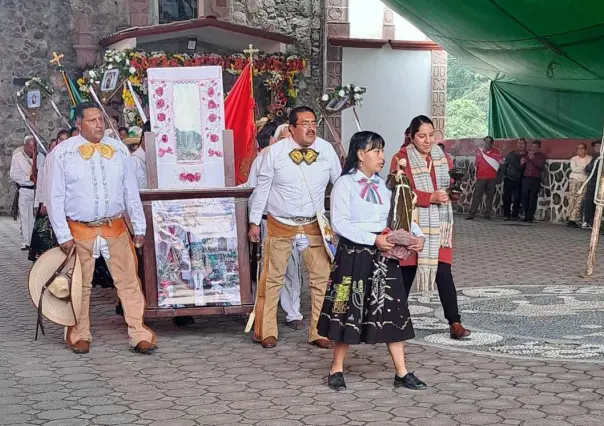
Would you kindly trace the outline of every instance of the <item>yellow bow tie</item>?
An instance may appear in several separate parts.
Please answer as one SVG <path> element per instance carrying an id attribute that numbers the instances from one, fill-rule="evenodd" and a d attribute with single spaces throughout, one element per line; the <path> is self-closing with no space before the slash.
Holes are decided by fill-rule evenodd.
<path id="1" fill-rule="evenodd" d="M 85 160 L 89 160 L 94 154 L 95 150 L 98 151 L 101 156 L 107 159 L 111 159 L 114 153 L 114 148 L 110 145 L 103 143 L 91 143 L 89 142 L 85 144 L 78 147 L 81 157 Z"/>
<path id="2" fill-rule="evenodd" d="M 319 154 L 319 153 L 312 149 L 308 148 L 303 148 L 301 149 L 295 149 L 291 151 L 289 155 L 293 162 L 298 165 L 303 161 L 310 165 L 315 162 Z"/>

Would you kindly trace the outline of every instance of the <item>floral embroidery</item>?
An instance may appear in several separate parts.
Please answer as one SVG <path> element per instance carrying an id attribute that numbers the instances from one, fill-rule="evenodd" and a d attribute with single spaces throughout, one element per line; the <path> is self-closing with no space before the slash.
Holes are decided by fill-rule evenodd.
<path id="1" fill-rule="evenodd" d="M 361 310 L 361 312 L 363 311 L 364 297 L 364 284 L 363 280 L 360 280 L 353 282 L 352 287 L 353 292 L 352 299 L 353 304 L 356 308 Z"/>
<path id="2" fill-rule="evenodd" d="M 350 295 L 350 290 L 352 282 L 352 277 L 348 276 L 342 278 L 342 283 L 335 285 L 336 293 L 334 299 L 333 310 L 332 308 L 333 313 L 338 313 L 343 314 L 347 312 L 348 303 Z"/>

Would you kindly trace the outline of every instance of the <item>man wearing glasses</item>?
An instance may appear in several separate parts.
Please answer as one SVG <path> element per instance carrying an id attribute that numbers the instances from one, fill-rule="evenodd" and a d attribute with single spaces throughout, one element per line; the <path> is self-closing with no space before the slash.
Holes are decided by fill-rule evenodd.
<path id="1" fill-rule="evenodd" d="M 332 344 L 317 333 L 316 329 L 330 272 L 329 258 L 325 250 L 316 214 L 324 212 L 324 199 L 328 182 L 334 183 L 341 173 L 341 167 L 337 154 L 330 143 L 316 136 L 317 125 L 315 112 L 307 106 L 293 108 L 289 115 L 289 126 L 290 136 L 272 145 L 266 154 L 259 171 L 250 212 L 250 228 L 248 236 L 251 242 L 257 243 L 260 239 L 260 224 L 265 211 L 267 215 L 267 235 L 264 242 L 264 253 L 265 259 L 258 285 L 255 309 L 254 340 L 266 348 L 275 348 L 278 336 L 277 317 L 277 307 L 286 269 L 292 250 L 300 252 L 308 270 L 312 304 L 312 311 L 308 342 L 324 349 L 332 348 Z"/>

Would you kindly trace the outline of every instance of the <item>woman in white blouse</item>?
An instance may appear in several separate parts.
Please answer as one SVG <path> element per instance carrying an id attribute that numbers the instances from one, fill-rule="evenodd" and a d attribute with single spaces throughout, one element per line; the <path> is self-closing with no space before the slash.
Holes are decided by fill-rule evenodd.
<path id="1" fill-rule="evenodd" d="M 384 167 L 384 139 L 376 133 L 364 131 L 353 135 L 342 176 L 336 181 L 331 193 L 331 220 L 333 229 L 340 237 L 339 243 L 318 326 L 318 333 L 335 342 L 334 357 L 328 379 L 328 385 L 335 390 L 346 389 L 343 373 L 345 357 L 351 344 L 368 343 L 387 343 L 395 368 L 394 386 L 415 389 L 425 389 L 426 385 L 406 368 L 403 341 L 413 338 L 414 334 L 398 260 L 386 258 L 380 254 L 395 247 L 381 233 L 386 228 L 391 202 L 391 193 L 383 179 L 377 173 Z M 410 231 L 417 236 L 424 237 L 417 224 L 413 223 Z M 424 238 L 409 250 L 422 251 Z"/>
<path id="2" fill-rule="evenodd" d="M 586 166 L 590 164 L 592 157 L 587 154 L 587 147 L 585 143 L 580 143 L 577 148 L 577 155 L 571 158 L 570 163 L 571 172 L 569 178 L 568 192 L 569 202 L 569 206 L 568 227 L 577 227 L 581 224 L 584 196 L 584 194 L 579 192 L 581 187 L 587 179 L 587 174 L 585 171 Z"/>

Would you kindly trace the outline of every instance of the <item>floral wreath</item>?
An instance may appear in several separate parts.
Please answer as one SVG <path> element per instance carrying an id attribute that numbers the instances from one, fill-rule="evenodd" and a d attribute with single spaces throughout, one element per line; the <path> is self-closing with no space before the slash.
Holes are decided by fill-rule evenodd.
<path id="1" fill-rule="evenodd" d="M 25 94 L 33 87 L 39 86 L 42 90 L 46 95 L 51 96 L 55 93 L 54 89 L 50 83 L 46 80 L 38 77 L 35 77 L 25 82 L 24 88 L 18 91 L 16 95 L 19 100 L 22 99 Z"/>
<path id="2" fill-rule="evenodd" d="M 120 78 L 128 80 L 132 86 L 134 91 L 141 100 L 143 105 L 148 103 L 147 82 L 147 68 L 155 67 L 221 66 L 225 72 L 234 75 L 240 75 L 248 63 L 248 59 L 242 54 L 225 55 L 196 53 L 192 54 L 183 53 L 169 54 L 162 52 L 154 52 L 150 53 L 134 50 L 107 50 L 104 55 L 103 62 L 100 66 L 84 71 L 82 77 L 77 80 L 78 89 L 85 100 L 90 99 L 90 87 L 94 85 L 99 86 L 105 72 L 117 68 L 120 72 Z M 264 78 L 263 83 L 271 93 L 271 101 L 268 107 L 269 113 L 276 116 L 283 115 L 287 109 L 294 106 L 298 95 L 297 79 L 306 67 L 306 61 L 295 55 L 273 54 L 260 54 L 254 61 L 254 76 L 260 76 Z M 135 123 L 138 113 L 131 93 L 125 85 L 122 90 L 122 99 L 124 103 L 124 112 L 129 123 Z"/>
<path id="3" fill-rule="evenodd" d="M 343 107 L 358 106 L 362 106 L 363 98 L 363 94 L 366 93 L 366 88 L 361 87 L 354 84 L 349 84 L 336 87 L 333 91 L 323 94 L 320 100 L 326 105 L 337 105 L 341 101 L 348 100 Z"/>

